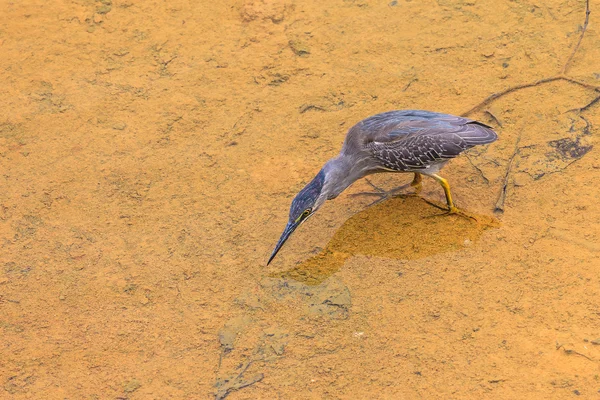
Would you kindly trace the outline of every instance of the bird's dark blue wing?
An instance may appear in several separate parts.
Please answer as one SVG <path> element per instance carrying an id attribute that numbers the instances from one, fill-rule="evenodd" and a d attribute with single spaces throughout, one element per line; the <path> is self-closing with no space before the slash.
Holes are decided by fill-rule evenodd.
<path id="1" fill-rule="evenodd" d="M 364 144 L 371 151 L 373 156 L 380 161 L 385 168 L 400 171 L 426 169 L 435 164 L 457 156 L 465 150 L 474 146 L 493 142 L 497 137 L 496 133 L 487 125 L 461 117 L 430 112 L 409 110 L 379 114 L 356 125 L 361 127 Z"/>

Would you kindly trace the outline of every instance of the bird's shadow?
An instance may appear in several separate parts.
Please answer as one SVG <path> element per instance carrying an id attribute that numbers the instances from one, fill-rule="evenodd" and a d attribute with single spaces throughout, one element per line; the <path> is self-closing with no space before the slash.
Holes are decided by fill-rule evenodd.
<path id="1" fill-rule="evenodd" d="M 368 208 L 354 215 L 346 221 L 322 251 L 317 255 L 306 260 L 289 270 L 274 274 L 273 277 L 290 278 L 309 285 L 317 285 L 339 270 L 348 258 L 354 255 L 361 255 L 410 260 L 421 258 L 444 252 L 457 251 L 478 240 L 485 230 L 500 226 L 495 218 L 482 215 L 474 215 L 470 218 L 463 215 L 442 215 L 440 209 L 418 197 L 396 197 Z"/>

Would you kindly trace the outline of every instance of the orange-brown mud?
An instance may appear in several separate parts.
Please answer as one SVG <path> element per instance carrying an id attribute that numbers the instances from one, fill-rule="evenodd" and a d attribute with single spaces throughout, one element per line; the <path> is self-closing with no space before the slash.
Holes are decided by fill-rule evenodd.
<path id="1" fill-rule="evenodd" d="M 4 2 L 0 10 L 0 394 L 1 399 L 430 399 L 596 398 L 600 389 L 600 155 L 600 103 L 577 113 L 599 93 L 563 79 L 512 92 L 469 115 L 495 127 L 500 140 L 452 161 L 442 172 L 452 185 L 457 205 L 478 219 L 446 215 L 422 199 L 442 204 L 444 192 L 428 178 L 421 197 L 402 197 L 366 207 L 374 198 L 350 196 L 371 188 L 361 180 L 300 227 L 269 268 L 264 265 L 286 222 L 291 199 L 339 149 L 349 126 L 370 115 L 393 109 L 414 108 L 461 114 L 494 92 L 559 74 L 581 34 L 586 3 L 580 0 L 386 1 L 359 0 L 309 1 L 242 0 L 238 1 L 29 0 Z M 589 85 L 600 86 L 599 5 L 592 3 L 591 23 L 566 75 Z M 374 175 L 373 182 L 388 189 L 411 181 L 409 175 Z M 503 215 L 492 211 L 505 183 L 507 189 Z"/>

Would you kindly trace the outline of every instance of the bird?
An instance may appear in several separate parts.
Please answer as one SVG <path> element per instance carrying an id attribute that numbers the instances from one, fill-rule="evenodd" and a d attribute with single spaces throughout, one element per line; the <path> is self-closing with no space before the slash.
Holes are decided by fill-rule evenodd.
<path id="1" fill-rule="evenodd" d="M 334 199 L 354 182 L 371 174 L 384 172 L 407 173 L 415 173 L 411 185 L 420 191 L 422 175 L 432 177 L 441 185 L 444 191 L 449 213 L 458 213 L 453 201 L 448 181 L 439 175 L 439 172 L 449 160 L 456 157 L 466 150 L 475 146 L 488 144 L 497 140 L 497 135 L 493 128 L 481 122 L 454 115 L 421 110 L 396 110 L 373 115 L 357 123 L 348 130 L 340 154 L 326 162 L 319 172 L 294 198 L 290 207 L 288 222 L 267 263 L 269 265 L 292 233 L 302 224 L 315 214 L 325 201 Z"/>

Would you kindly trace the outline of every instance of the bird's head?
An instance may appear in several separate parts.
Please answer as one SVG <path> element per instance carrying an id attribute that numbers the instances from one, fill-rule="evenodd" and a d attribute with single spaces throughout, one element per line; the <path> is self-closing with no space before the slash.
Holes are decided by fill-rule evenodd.
<path id="1" fill-rule="evenodd" d="M 326 177 L 324 170 L 321 170 L 317 176 L 299 192 L 293 200 L 290 209 L 288 222 L 266 265 L 271 262 L 286 241 L 295 230 L 299 226 L 315 213 L 327 198 L 324 187 Z"/>

